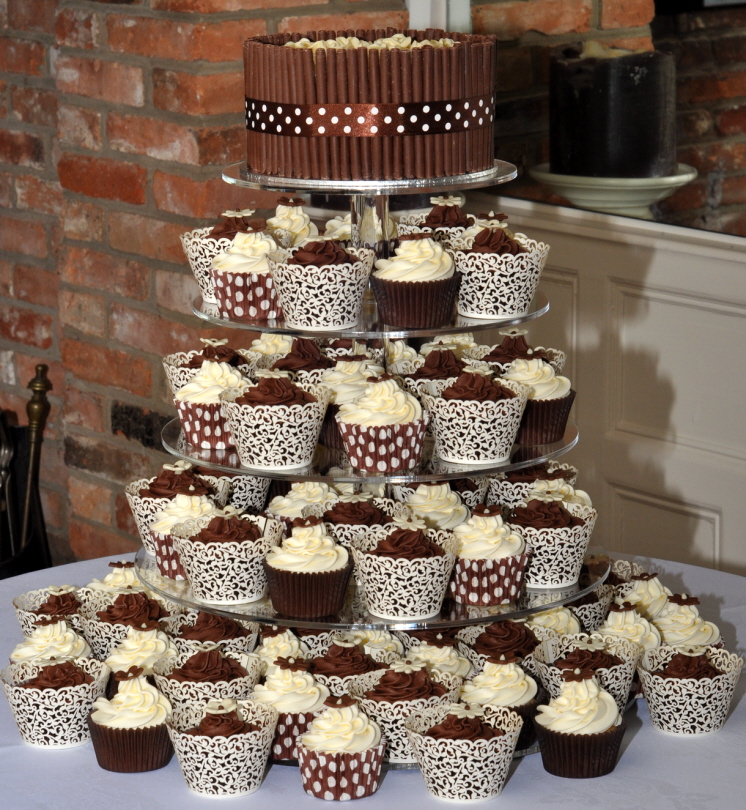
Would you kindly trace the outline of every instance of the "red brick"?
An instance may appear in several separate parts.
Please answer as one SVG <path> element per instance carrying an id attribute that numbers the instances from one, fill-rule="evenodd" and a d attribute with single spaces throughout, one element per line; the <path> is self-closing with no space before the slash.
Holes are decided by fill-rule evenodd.
<path id="1" fill-rule="evenodd" d="M 697 38 L 695 39 L 665 40 L 657 44 L 658 49 L 666 53 L 671 53 L 675 58 L 678 71 L 683 71 L 693 67 L 699 71 L 714 64 L 713 60 L 712 41 L 707 38 Z"/>
<path id="2" fill-rule="evenodd" d="M 4 118 L 7 114 L 7 81 L 0 81 L 0 118 Z"/>
<path id="3" fill-rule="evenodd" d="M 59 285 L 59 277 L 56 273 L 31 266 L 16 265 L 14 275 L 14 292 L 17 299 L 42 306 L 53 308 L 57 308 L 57 297 Z"/>
<path id="4" fill-rule="evenodd" d="M 383 28 L 387 27 L 404 28 L 408 25 L 408 13 L 404 11 L 371 11 L 342 14 L 313 15 L 313 17 L 301 16 L 286 17 L 280 20 L 277 25 L 278 32 L 305 32 L 315 30 L 331 30 L 354 29 Z M 570 0 L 563 0 L 563 2 L 570 2 Z"/>
<path id="5" fill-rule="evenodd" d="M 38 258 L 44 258 L 48 255 L 46 231 L 40 222 L 17 219 L 0 215 L 0 250 L 34 256 Z"/>
<path id="6" fill-rule="evenodd" d="M 746 176 L 738 176 L 724 177 L 722 185 L 722 192 L 721 205 L 740 205 L 746 203 Z"/>
<path id="7" fill-rule="evenodd" d="M 600 14 L 601 28 L 607 29 L 614 28 L 632 28 L 646 25 L 651 22 L 655 14 L 655 0 L 602 0 Z"/>
<path id="8" fill-rule="evenodd" d="M 719 227 L 716 229 L 721 232 L 741 236 L 746 236 L 746 212 L 733 212 L 735 213 L 724 214 L 719 217 Z"/>
<path id="9" fill-rule="evenodd" d="M 243 74 L 238 71 L 217 74 L 197 75 L 158 68 L 153 68 L 153 102 L 155 107 L 166 111 L 191 115 L 213 115 L 243 112 Z"/>
<path id="10" fill-rule="evenodd" d="M 0 260 L 0 295 L 5 296 L 13 296 L 13 267 L 12 263 L 4 260 Z"/>
<path id="11" fill-rule="evenodd" d="M 158 306 L 168 310 L 179 312 L 183 314 L 191 314 L 191 306 L 194 299 L 199 293 L 194 277 L 189 273 L 180 273 L 158 270 L 155 277 L 156 291 L 156 298 Z"/>
<path id="12" fill-rule="evenodd" d="M 106 303 L 103 298 L 78 291 L 62 290 L 59 296 L 59 310 L 60 324 L 70 326 L 86 334 L 101 337 L 106 337 L 107 312 Z"/>
<path id="13" fill-rule="evenodd" d="M 66 199 L 62 219 L 63 233 L 66 238 L 84 241 L 103 241 L 103 231 L 104 213 L 102 209 L 87 202 Z"/>
<path id="14" fill-rule="evenodd" d="M 507 92 L 528 89 L 534 82 L 531 54 L 531 48 L 514 48 L 506 49 L 500 48 L 497 52 L 497 85 L 501 92 Z"/>
<path id="15" fill-rule="evenodd" d="M 119 351 L 73 339 L 63 338 L 60 345 L 63 363 L 69 372 L 81 380 L 108 387 L 121 388 L 139 396 L 148 397 L 151 392 L 152 384 L 151 365 L 144 359 Z"/>
<path id="16" fill-rule="evenodd" d="M 42 445 L 42 454 L 40 470 L 40 477 L 42 481 L 46 481 L 57 486 L 61 484 L 65 487 L 69 474 L 67 467 L 64 460 L 64 448 L 60 442 L 45 441 Z"/>
<path id="17" fill-rule="evenodd" d="M 7 7 L 8 23 L 10 28 L 41 33 L 54 33 L 55 27 L 55 17 L 58 0 L 7 0 Z"/>
<path id="18" fill-rule="evenodd" d="M 46 49 L 42 44 L 28 40 L 17 40 L 6 37 L 0 37 L 0 72 L 6 72 L 40 76 L 44 73 L 46 57 Z"/>
<path id="19" fill-rule="evenodd" d="M 708 110 L 693 110 L 682 113 L 677 116 L 677 130 L 679 142 L 700 138 L 710 133 L 713 128 L 713 118 L 712 113 Z"/>
<path id="20" fill-rule="evenodd" d="M 719 134 L 726 136 L 743 134 L 746 130 L 746 106 L 741 105 L 721 112 L 716 114 L 716 127 Z"/>
<path id="21" fill-rule="evenodd" d="M 71 549 L 79 560 L 92 559 L 105 556 L 114 558 L 119 555 L 135 552 L 139 549 L 141 544 L 133 539 L 101 526 L 72 519 L 69 528 Z"/>
<path id="22" fill-rule="evenodd" d="M 65 390 L 65 420 L 67 424 L 80 426 L 92 431 L 103 432 L 104 428 L 103 406 L 102 399 L 94 394 L 84 392 L 68 386 Z"/>
<path id="23" fill-rule="evenodd" d="M 534 0 L 528 3 L 523 0 L 511 0 L 495 5 L 479 5 L 472 8 L 473 32 L 495 34 L 501 40 L 515 39 L 528 31 L 536 31 L 544 34 L 553 35 L 584 32 L 590 29 L 592 6 L 591 0 Z"/>
<path id="24" fill-rule="evenodd" d="M 145 203 L 147 172 L 143 167 L 130 163 L 66 153 L 60 158 L 57 169 L 60 182 L 64 188 L 91 197 L 110 199 L 135 204 Z"/>
<path id="25" fill-rule="evenodd" d="M 266 23 L 263 19 L 234 20 L 193 24 L 164 19 L 124 16 L 111 14 L 107 19 L 107 44 L 112 51 L 171 60 L 187 61 L 204 60 L 210 62 L 238 61 L 242 59 L 242 43 L 248 37 L 266 34 Z"/>
<path id="26" fill-rule="evenodd" d="M 645 36 L 641 37 L 626 37 L 607 39 L 603 39 L 603 44 L 609 47 L 631 50 L 640 50 L 651 51 L 655 50 L 655 46 L 650 36 Z"/>
<path id="27" fill-rule="evenodd" d="M 59 92 L 80 95 L 124 105 L 141 107 L 144 103 L 143 73 L 141 68 L 108 61 L 71 56 L 59 56 L 55 63 L 56 85 Z"/>
<path id="28" fill-rule="evenodd" d="M 106 525 L 111 525 L 112 521 L 111 508 L 112 489 L 72 476 L 69 480 L 69 493 L 73 514 Z"/>
<path id="29" fill-rule="evenodd" d="M 13 415 L 8 422 L 15 425 L 26 422 L 25 410 L 26 404 L 26 400 L 17 394 L 4 390 L 0 389 L 0 410 Z"/>
<path id="30" fill-rule="evenodd" d="M 65 247 L 62 252 L 59 261 L 59 268 L 62 280 L 68 283 L 88 287 L 94 290 L 110 292 L 130 299 L 143 300 L 148 297 L 150 271 L 146 266 L 134 261 L 125 260 L 120 257 L 80 247 Z"/>
<path id="31" fill-rule="evenodd" d="M 16 188 L 17 208 L 22 209 L 28 209 L 50 214 L 57 215 L 61 213 L 63 205 L 63 195 L 62 188 L 58 182 L 50 180 L 46 180 L 33 175 L 19 175 L 16 180 Z"/>
<path id="32" fill-rule="evenodd" d="M 185 230 L 184 226 L 138 215 L 111 211 L 108 215 L 110 245 L 115 249 L 164 261 L 182 264 L 186 262 L 179 238 Z"/>
<path id="33" fill-rule="evenodd" d="M 101 127 L 101 114 L 92 110 L 68 105 L 60 105 L 58 112 L 58 137 L 62 143 L 97 151 L 101 149 L 102 142 Z"/>
<path id="34" fill-rule="evenodd" d="M 54 92 L 31 87 L 17 86 L 11 86 L 12 117 L 30 124 L 53 127 L 57 126 L 57 98 Z"/>
<path id="35" fill-rule="evenodd" d="M 151 0 L 151 7 L 155 9 L 180 12 L 215 13 L 221 12 L 284 8 L 327 4 L 330 0 Z"/>
<path id="36" fill-rule="evenodd" d="M 52 346 L 54 324 L 52 316 L 35 312 L 31 310 L 13 306 L 5 305 L 0 310 L 0 338 L 33 346 L 42 349 L 48 349 Z"/>
<path id="37" fill-rule="evenodd" d="M 92 49 L 95 44 L 95 36 L 96 20 L 94 14 L 83 9 L 63 8 L 58 11 L 55 29 L 55 41 L 57 47 L 62 46 L 84 49 Z"/>
<path id="38" fill-rule="evenodd" d="M 44 168 L 44 145 L 42 139 L 28 132 L 0 130 L 0 162 L 40 169 Z"/>
<path id="39" fill-rule="evenodd" d="M 715 75 L 678 79 L 678 103 L 696 103 L 737 97 L 746 95 L 746 70 L 736 72 L 723 72 Z"/>
<path id="40" fill-rule="evenodd" d="M 216 165 L 220 166 L 245 160 L 246 146 L 245 126 L 242 124 L 234 127 L 216 128 L 204 128 L 197 131 L 200 160 L 200 165 Z"/>
<path id="41" fill-rule="evenodd" d="M 199 334 L 197 325 L 189 326 L 169 320 L 163 316 L 127 307 L 120 304 L 113 304 L 110 311 L 109 330 L 110 338 L 143 351 L 163 356 L 178 351 L 187 351 L 199 344 L 198 340 Z"/>
<path id="42" fill-rule="evenodd" d="M 678 160 L 692 166 L 701 172 L 707 172 L 713 169 L 729 170 L 746 168 L 746 143 L 731 143 L 715 142 L 710 144 L 691 146 L 678 150 Z"/>
<path id="43" fill-rule="evenodd" d="M 5 208 L 9 208 L 14 207 L 13 198 L 13 194 L 15 186 L 15 175 L 8 173 L 0 173 L 0 207 Z"/>
<path id="44" fill-rule="evenodd" d="M 60 362 L 19 351 L 15 353 L 15 367 L 19 386 L 27 387 L 36 374 L 36 365 L 43 364 L 48 367 L 47 376 L 52 385 L 52 394 L 57 397 L 62 398 L 65 390 L 65 370 Z"/>
<path id="45" fill-rule="evenodd" d="M 695 14 L 679 15 L 678 23 L 681 31 L 686 32 L 709 30 L 717 28 L 737 28 L 746 26 L 746 9 L 708 9 L 701 13 Z"/>
<path id="46" fill-rule="evenodd" d="M 60 492 L 44 487 L 40 489 L 40 494 L 45 523 L 48 529 L 62 529 L 65 525 L 67 498 Z"/>
<path id="47" fill-rule="evenodd" d="M 153 178 L 153 194 L 157 207 L 164 211 L 202 219 L 217 218 L 224 210 L 240 208 L 275 208 L 277 193 L 251 191 L 228 185 L 219 178 L 200 181 L 187 177 L 159 172 L 155 172 Z"/>
<path id="48" fill-rule="evenodd" d="M 660 202 L 659 204 L 662 210 L 670 213 L 686 211 L 692 211 L 703 207 L 707 202 L 707 188 L 706 184 L 703 180 L 702 182 L 693 182 L 679 189 L 670 197 Z"/>
<path id="49" fill-rule="evenodd" d="M 64 461 L 67 467 L 84 471 L 105 479 L 123 484 L 128 483 L 132 480 L 149 476 L 152 464 L 148 457 L 140 453 L 132 452 L 126 447 L 102 439 L 85 437 L 77 435 L 68 435 L 65 440 L 64 453 Z"/>
<path id="50" fill-rule="evenodd" d="M 131 535 L 136 538 L 139 538 L 137 525 L 125 494 L 121 492 L 116 494 L 115 503 L 115 524 L 117 528 Z"/>

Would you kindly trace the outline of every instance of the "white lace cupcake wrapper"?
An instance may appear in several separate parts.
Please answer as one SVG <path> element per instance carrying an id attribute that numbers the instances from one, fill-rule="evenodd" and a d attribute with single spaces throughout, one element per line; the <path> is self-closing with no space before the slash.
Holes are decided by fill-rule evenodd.
<path id="1" fill-rule="evenodd" d="M 604 622 L 609 612 L 610 605 L 614 597 L 615 591 L 614 587 L 607 585 L 602 585 L 593 590 L 598 600 L 596 603 L 577 606 L 569 605 L 569 609 L 573 612 L 581 623 L 583 630 L 588 633 L 595 632 Z"/>
<path id="2" fill-rule="evenodd" d="M 188 352 L 177 352 L 164 357 L 162 363 L 171 392 L 174 395 L 189 382 L 199 372 L 199 368 L 188 368 L 187 365 L 192 358 L 201 353 L 201 349 Z M 236 350 L 246 360 L 235 368 L 245 376 L 254 379 L 256 370 L 256 360 L 244 350 Z"/>
<path id="3" fill-rule="evenodd" d="M 496 476 L 489 479 L 489 488 L 486 501 L 488 505 L 499 505 L 504 508 L 510 509 L 518 504 L 527 500 L 528 496 L 537 481 L 525 482 L 511 482 L 500 476 Z M 548 471 L 555 471 L 559 469 L 566 471 L 562 479 L 572 486 L 577 479 L 578 469 L 568 464 L 560 464 L 551 460 L 547 465 Z"/>
<path id="4" fill-rule="evenodd" d="M 366 426 L 346 423 L 337 417 L 337 421 L 347 455 L 353 468 L 368 472 L 394 472 L 411 469 L 417 466 L 421 458 L 425 434 L 429 418 L 425 411 L 422 419 L 398 425 L 376 426 Z"/>
<path id="5" fill-rule="evenodd" d="M 378 789 L 386 742 L 382 739 L 377 746 L 358 753 L 333 753 L 307 750 L 302 744 L 299 737 L 297 749 L 302 785 L 306 793 L 317 798 L 333 801 L 344 801 L 362 798 L 372 795 Z"/>
<path id="6" fill-rule="evenodd" d="M 492 369 L 496 374 L 500 376 L 506 371 L 511 363 L 499 363 L 483 359 L 490 354 L 499 344 L 496 344 L 492 346 L 480 345 L 468 348 L 463 351 L 463 359 L 467 360 L 482 361 Z M 547 361 L 551 366 L 557 375 L 561 374 L 566 362 L 567 356 L 564 351 L 557 349 L 537 346 L 534 351 L 544 351 L 547 355 Z"/>
<path id="7" fill-rule="evenodd" d="M 27 637 L 31 635 L 36 628 L 36 622 L 45 614 L 39 614 L 35 612 L 50 596 L 49 587 L 24 593 L 13 599 L 13 607 L 23 635 Z M 82 626 L 78 612 L 58 617 L 65 620 L 72 629 L 82 634 Z M 81 603 L 86 596 L 82 593 L 76 593 L 77 597 Z"/>
<path id="8" fill-rule="evenodd" d="M 212 260 L 220 253 L 227 251 L 233 244 L 233 240 L 223 237 L 216 239 L 207 237 L 213 228 L 205 227 L 188 232 L 180 236 L 183 249 L 199 287 L 204 301 L 212 304 L 216 303 L 211 275 Z"/>

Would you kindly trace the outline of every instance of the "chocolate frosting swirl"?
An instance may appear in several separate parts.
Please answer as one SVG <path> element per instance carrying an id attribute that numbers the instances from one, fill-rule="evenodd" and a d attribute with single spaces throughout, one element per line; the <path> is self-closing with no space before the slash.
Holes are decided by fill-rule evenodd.
<path id="1" fill-rule="evenodd" d="M 179 472 L 174 470 L 162 469 L 148 486 L 141 489 L 139 495 L 146 498 L 173 498 L 180 493 L 192 496 L 205 495 L 212 495 L 214 491 L 212 487 L 197 476 L 192 469 L 186 469 Z"/>
<path id="2" fill-rule="evenodd" d="M 485 253 L 501 255 L 516 255 L 527 251 L 515 240 L 509 236 L 504 229 L 499 228 L 486 228 L 480 231 L 474 239 L 471 251 L 473 253 Z"/>
<path id="3" fill-rule="evenodd" d="M 718 669 L 714 667 L 705 654 L 693 656 L 686 655 L 682 653 L 676 653 L 671 660 L 656 673 L 665 678 L 710 679 L 722 674 Z"/>
<path id="4" fill-rule="evenodd" d="M 215 642 L 244 637 L 250 632 L 234 620 L 214 614 L 200 611 L 194 625 L 182 625 L 178 636 L 183 639 L 201 642 Z"/>
<path id="5" fill-rule="evenodd" d="M 549 471 L 547 463 L 542 463 L 533 466 L 511 471 L 505 474 L 506 480 L 512 483 L 528 483 L 537 480 L 557 480 L 562 479 L 569 474 L 567 470 L 561 469 L 557 469 L 553 471 Z"/>
<path id="6" fill-rule="evenodd" d="M 305 659 L 295 658 L 280 657 L 274 660 L 274 665 L 280 669 L 295 672 L 310 672 L 313 666 L 312 662 Z"/>
<path id="7" fill-rule="evenodd" d="M 548 357 L 546 351 L 542 349 L 537 350 L 530 346 L 523 334 L 513 336 L 511 335 L 504 335 L 502 343 L 494 347 L 490 353 L 482 358 L 483 361 L 492 362 L 508 365 L 516 359 L 542 359 L 548 362 Z"/>
<path id="8" fill-rule="evenodd" d="M 516 507 L 509 519 L 510 524 L 525 527 L 532 527 L 537 529 L 550 528 L 568 528 L 584 525 L 585 520 L 572 515 L 560 502 L 547 502 L 533 499 L 524 507 Z"/>
<path id="9" fill-rule="evenodd" d="M 185 368 L 196 369 L 200 369 L 204 361 L 219 362 L 229 364 L 232 368 L 246 363 L 246 359 L 233 349 L 226 345 L 220 345 L 216 346 L 207 344 L 200 353 L 193 356 L 184 366 Z"/>
<path id="10" fill-rule="evenodd" d="M 312 340 L 305 338 L 294 338 L 291 351 L 284 357 L 277 360 L 272 366 L 272 370 L 295 371 L 307 371 L 330 368 L 334 365 L 333 361 L 322 354 L 317 344 Z"/>
<path id="11" fill-rule="evenodd" d="M 240 543 L 257 541 L 262 535 L 258 526 L 250 520 L 245 520 L 236 516 L 224 517 L 219 516 L 212 519 L 197 535 L 193 536 L 192 540 L 204 543 L 225 542 L 223 543 L 233 542 Z"/>
<path id="12" fill-rule="evenodd" d="M 338 696 L 330 694 L 328 698 L 324 701 L 324 705 L 333 708 L 347 708 L 356 705 L 357 701 L 353 697 L 348 694 Z"/>
<path id="13" fill-rule="evenodd" d="M 236 404 L 253 406 L 266 405 L 283 405 L 306 404 L 318 401 L 316 397 L 295 385 L 285 378 L 272 378 L 264 377 L 259 380 L 258 385 L 247 388 L 244 393 L 235 400 Z"/>
<path id="14" fill-rule="evenodd" d="M 392 520 L 383 511 L 366 501 L 358 502 L 337 502 L 328 510 L 324 514 L 324 520 L 334 524 L 349 525 L 363 525 L 367 526 L 384 525 Z"/>
<path id="15" fill-rule="evenodd" d="M 94 678 L 70 661 L 66 661 L 61 663 L 45 666 L 33 677 L 20 685 L 25 688 L 32 688 L 41 690 L 48 689 L 58 689 L 92 683 Z"/>
<path id="16" fill-rule="evenodd" d="M 81 604 L 73 592 L 68 592 L 60 594 L 50 594 L 46 601 L 40 604 L 37 609 L 33 612 L 38 615 L 59 616 L 71 615 L 76 613 Z"/>
<path id="17" fill-rule="evenodd" d="M 453 351 L 449 350 L 433 350 L 427 356 L 423 365 L 411 375 L 407 375 L 414 379 L 446 379 L 452 377 L 458 377 L 465 366 L 464 362 L 457 358 Z"/>
<path id="18" fill-rule="evenodd" d="M 485 723 L 478 717 L 461 717 L 448 713 L 442 722 L 432 727 L 425 732 L 426 736 L 438 739 L 485 740 L 504 735 L 503 731 L 494 728 Z"/>
<path id="19" fill-rule="evenodd" d="M 433 229 L 442 227 L 453 228 L 461 227 L 466 228 L 474 219 L 467 216 L 458 205 L 449 206 L 436 204 L 428 214 L 424 222 L 424 225 Z"/>
<path id="20" fill-rule="evenodd" d="M 422 530 L 410 530 L 401 528 L 393 531 L 381 540 L 375 548 L 368 552 L 377 556 L 411 560 L 439 556 L 443 556 L 445 552 L 439 545 L 429 540 Z"/>
<path id="21" fill-rule="evenodd" d="M 181 667 L 174 669 L 168 677 L 176 681 L 182 682 L 186 681 L 215 683 L 234 680 L 241 677 L 245 677 L 248 673 L 238 661 L 232 658 L 224 657 L 218 649 L 199 652 L 187 659 Z"/>
<path id="22" fill-rule="evenodd" d="M 472 646 L 477 653 L 490 657 L 498 657 L 503 653 L 513 652 L 523 659 L 534 650 L 539 643 L 530 628 L 523 624 L 507 620 L 491 623 L 477 638 Z"/>
<path id="23" fill-rule="evenodd" d="M 425 668 L 411 672 L 396 672 L 389 670 L 384 674 L 373 689 L 365 692 L 365 696 L 371 700 L 391 702 L 421 699 L 425 699 L 446 694 L 447 690 L 444 686 L 433 681 Z"/>
<path id="24" fill-rule="evenodd" d="M 345 251 L 342 245 L 336 239 L 310 242 L 296 249 L 288 263 L 293 265 L 322 267 L 323 266 L 336 266 L 355 263 L 356 259 Z"/>
<path id="25" fill-rule="evenodd" d="M 441 629 L 410 631 L 406 631 L 410 637 L 417 639 L 426 644 L 437 647 L 455 647 L 458 642 L 456 635 L 458 628 L 443 628 Z"/>
<path id="26" fill-rule="evenodd" d="M 494 382 L 484 375 L 472 373 L 462 373 L 454 383 L 442 392 L 442 399 L 447 400 L 459 400 L 484 402 L 488 401 L 495 402 L 516 397 L 513 392 Z"/>
<path id="27" fill-rule="evenodd" d="M 570 651 L 561 659 L 555 661 L 554 666 L 561 670 L 568 669 L 590 669 L 594 671 L 601 668 L 607 669 L 622 663 L 621 659 L 602 650 L 590 650 L 577 648 Z"/>
<path id="28" fill-rule="evenodd" d="M 220 737 L 229 737 L 254 731 L 258 731 L 259 727 L 251 723 L 243 721 L 238 715 L 237 710 L 225 713 L 217 714 L 206 713 L 197 727 L 188 730 L 184 733 L 195 736 Z"/>
<path id="29" fill-rule="evenodd" d="M 216 239 L 221 238 L 227 238 L 233 240 L 238 233 L 247 233 L 254 230 L 256 221 L 248 217 L 242 216 L 240 217 L 222 217 L 214 226 L 208 235 L 208 237 Z"/>
<path id="30" fill-rule="evenodd" d="M 162 608 L 156 600 L 148 598 L 146 594 L 142 592 L 126 593 L 118 595 L 112 604 L 102 611 L 98 611 L 97 615 L 101 621 L 116 624 L 131 626 L 138 629 L 154 629 L 160 627 L 159 619 L 169 616 L 168 612 Z"/>
<path id="31" fill-rule="evenodd" d="M 313 659 L 312 674 L 334 675 L 340 678 L 361 674 L 380 669 L 385 669 L 387 665 L 377 663 L 373 658 L 362 650 L 357 645 L 348 647 L 333 643 L 324 655 Z"/>

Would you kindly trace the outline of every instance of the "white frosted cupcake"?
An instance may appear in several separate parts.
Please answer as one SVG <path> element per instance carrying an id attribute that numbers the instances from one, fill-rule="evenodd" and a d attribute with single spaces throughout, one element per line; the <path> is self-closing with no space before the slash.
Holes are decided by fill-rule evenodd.
<path id="1" fill-rule="evenodd" d="M 125 672 L 133 666 L 142 668 L 144 676 L 153 676 L 153 667 L 161 658 L 174 657 L 178 654 L 177 648 L 165 632 L 158 628 L 140 630 L 133 627 L 128 627 L 126 637 L 115 646 L 104 662 L 114 672 Z"/>
<path id="2" fill-rule="evenodd" d="M 627 602 L 631 604 L 639 614 L 650 621 L 654 621 L 659 614 L 667 608 L 672 592 L 661 582 L 656 573 L 645 573 L 632 576 L 629 583 L 619 588 L 615 601 L 620 604 Z"/>
<path id="3" fill-rule="evenodd" d="M 294 482 L 287 494 L 273 498 L 268 505 L 266 511 L 270 516 L 284 520 L 289 525 L 294 518 L 304 517 L 304 510 L 307 506 L 316 505 L 324 509 L 329 508 L 339 500 L 339 495 L 334 488 L 325 483 L 309 481 L 310 482 Z"/>
<path id="4" fill-rule="evenodd" d="M 330 448 L 343 448 L 343 441 L 335 417 L 342 405 L 352 402 L 363 394 L 369 383 L 370 378 L 378 376 L 383 370 L 373 365 L 372 361 L 364 360 L 348 361 L 340 358 L 333 369 L 327 369 L 323 374 L 322 383 L 332 391 L 320 437 L 321 443 Z"/>
<path id="5" fill-rule="evenodd" d="M 63 620 L 56 620 L 54 616 L 38 621 L 32 633 L 21 642 L 14 647 L 10 654 L 10 660 L 11 664 L 47 662 L 51 659 L 73 659 L 90 657 L 92 653 L 90 646 L 84 638 L 79 635 Z"/>
<path id="6" fill-rule="evenodd" d="M 254 361 L 257 369 L 268 369 L 280 358 L 291 352 L 293 337 L 277 333 L 265 332 L 260 337 L 251 343 L 248 353 Z"/>
<path id="7" fill-rule="evenodd" d="M 535 613 L 527 617 L 525 622 L 527 626 L 533 630 L 540 628 L 551 631 L 557 635 L 577 634 L 581 631 L 580 623 L 574 613 L 566 607 L 557 607 Z"/>
<path id="8" fill-rule="evenodd" d="M 652 624 L 659 630 L 663 644 L 676 648 L 687 648 L 694 647 L 715 646 L 721 643 L 720 631 L 714 623 L 702 619 L 696 606 L 699 604 L 699 599 L 683 594 L 671 594 L 666 605 L 652 620 Z"/>
<path id="9" fill-rule="evenodd" d="M 278 199 L 275 216 L 267 219 L 267 227 L 277 243 L 283 248 L 290 248 L 318 235 L 318 228 L 310 219 L 303 209 L 306 201 L 301 198 L 291 198 L 283 196 Z"/>
<path id="10" fill-rule="evenodd" d="M 325 228 L 324 237 L 348 244 L 352 242 L 352 228 L 351 213 L 336 216 L 326 222 Z"/>
<path id="11" fill-rule="evenodd" d="M 254 654 L 259 658 L 262 676 L 269 677 L 274 670 L 276 660 L 281 658 L 286 659 L 292 658 L 296 660 L 310 658 L 311 654 L 308 647 L 303 640 L 298 638 L 291 630 L 274 625 L 267 629 L 262 631 L 262 637 L 261 644 L 255 648 Z"/>
<path id="12" fill-rule="evenodd" d="M 421 484 L 417 486 L 413 493 L 407 495 L 406 502 L 416 516 L 424 520 L 428 529 L 452 530 L 469 519 L 470 515 L 469 509 L 464 505 L 458 494 L 452 491 L 450 486 L 447 482 L 442 484 Z"/>
<path id="13" fill-rule="evenodd" d="M 628 603 L 620 605 L 613 602 L 606 620 L 599 628 L 597 632 L 601 637 L 609 636 L 626 639 L 637 644 L 645 651 L 650 651 L 660 646 L 662 642 L 660 633 L 657 628 L 636 612 L 633 606 Z"/>
<path id="14" fill-rule="evenodd" d="M 459 653 L 456 648 L 448 644 L 437 645 L 424 642 L 412 647 L 407 654 L 407 658 L 414 663 L 424 664 L 430 673 L 435 670 L 452 674 L 462 678 L 469 678 L 473 672 L 473 667 L 470 661 Z"/>

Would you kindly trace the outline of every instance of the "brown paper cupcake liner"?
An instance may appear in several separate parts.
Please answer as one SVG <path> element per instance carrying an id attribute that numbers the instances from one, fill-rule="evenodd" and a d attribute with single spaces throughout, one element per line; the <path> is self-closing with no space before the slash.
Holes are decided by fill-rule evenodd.
<path id="1" fill-rule="evenodd" d="M 576 391 L 572 390 L 563 398 L 551 400 L 528 400 L 525 408 L 516 440 L 520 445 L 538 445 L 557 442 L 561 440 L 564 434 L 571 409 L 576 395 Z"/>
<path id="2" fill-rule="evenodd" d="M 135 729 L 118 729 L 101 726 L 88 717 L 88 724 L 97 761 L 100 767 L 106 770 L 122 773 L 137 773 L 155 770 L 165 767 L 170 761 L 174 752 L 165 722 L 154 727 Z"/>
<path id="3" fill-rule="evenodd" d="M 280 712 L 271 749 L 271 756 L 274 761 L 279 762 L 298 761 L 298 755 L 297 738 L 305 733 L 317 713 L 312 712 L 298 713 L 286 713 Z"/>
<path id="4" fill-rule="evenodd" d="M 353 468 L 367 472 L 394 472 L 415 468 L 421 459 L 425 434 L 429 418 L 425 411 L 422 419 L 400 425 L 366 426 L 346 423 L 336 418 L 343 441 L 345 451 Z"/>
<path id="5" fill-rule="evenodd" d="M 229 427 L 223 416 L 220 403 L 202 403 L 184 402 L 174 399 L 183 431 L 189 443 L 195 447 L 206 449 L 223 449 L 232 448 L 234 444 Z"/>
<path id="6" fill-rule="evenodd" d="M 318 618 L 337 614 L 342 607 L 353 568 L 353 560 L 349 559 L 347 565 L 336 571 L 316 573 L 284 571 L 273 567 L 265 562 L 264 567 L 267 575 L 269 595 L 274 609 L 279 613 L 292 618 Z"/>
<path id="7" fill-rule="evenodd" d="M 218 309 L 221 318 L 237 321 L 278 319 L 282 317 L 282 309 L 279 302 L 273 277 L 270 273 L 239 273 L 221 272 L 211 267 L 211 276 Z"/>
<path id="8" fill-rule="evenodd" d="M 317 798 L 333 801 L 343 801 L 362 798 L 372 795 L 378 789 L 386 742 L 383 738 L 378 745 L 358 753 L 321 752 L 308 750 L 299 741 L 298 746 L 298 757 L 303 788 L 308 794 Z"/>
<path id="9" fill-rule="evenodd" d="M 627 726 L 626 722 L 622 722 L 619 726 L 615 726 L 603 732 L 595 734 L 568 734 L 550 730 L 535 722 L 535 727 L 540 747 L 543 765 L 546 771 L 553 775 L 569 778 L 593 778 L 603 776 L 612 772 L 616 765 L 622 740 Z"/>
<path id="10" fill-rule="evenodd" d="M 496 560 L 486 559 L 457 559 L 454 568 L 449 586 L 451 598 L 461 604 L 493 606 L 516 601 L 520 594 L 523 582 L 523 574 L 528 558 L 526 553 Z"/>
<path id="11" fill-rule="evenodd" d="M 520 716 L 523 720 L 523 724 L 516 745 L 516 750 L 520 751 L 528 749 L 536 743 L 537 735 L 534 722 L 534 718 L 538 711 L 538 706 L 546 704 L 548 700 L 548 696 L 544 689 L 539 687 L 536 696 L 530 701 L 522 705 L 508 707 L 514 712 Z"/>
<path id="12" fill-rule="evenodd" d="M 181 562 L 181 558 L 173 543 L 173 535 L 160 533 L 150 530 L 150 534 L 154 549 L 154 553 L 158 570 L 164 576 L 176 580 L 183 580 L 187 579 L 187 574 Z"/>
<path id="13" fill-rule="evenodd" d="M 371 275 L 371 285 L 378 307 L 379 319 L 388 325 L 403 328 L 434 328 L 442 326 L 449 322 L 453 313 L 454 303 L 461 279 L 460 274 L 455 273 L 450 278 L 431 281 L 414 282 L 386 280 Z"/>
<path id="14" fill-rule="evenodd" d="M 344 449 L 344 442 L 339 427 L 335 418 L 339 411 L 339 404 L 330 403 L 327 407 L 319 438 L 319 443 L 330 449 Z"/>

